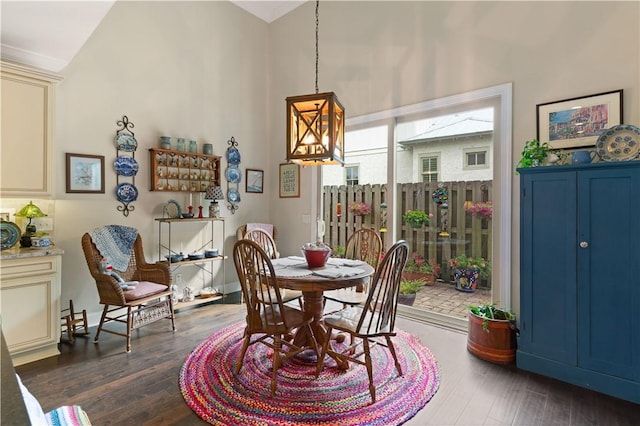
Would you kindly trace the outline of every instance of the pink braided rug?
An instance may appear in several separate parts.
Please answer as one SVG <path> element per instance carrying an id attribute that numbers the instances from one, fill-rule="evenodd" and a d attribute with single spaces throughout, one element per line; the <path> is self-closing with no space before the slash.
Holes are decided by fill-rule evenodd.
<path id="1" fill-rule="evenodd" d="M 272 351 L 261 343 L 249 346 L 243 366 L 238 376 L 234 376 L 234 367 L 241 345 L 244 322 L 240 322 L 216 331 L 203 342 L 188 356 L 180 374 L 180 387 L 184 398 L 190 408 L 204 420 L 212 424 L 233 425 L 398 425 L 413 417 L 434 395 L 439 385 L 439 373 L 436 361 L 431 352 L 414 337 L 402 331 L 393 339 L 403 373 L 399 378 L 391 356 L 386 348 L 377 346 L 371 350 L 377 401 L 371 405 L 366 367 L 352 363 L 348 371 L 337 370 L 334 360 L 326 361 L 324 371 L 315 379 L 315 356 L 312 351 L 305 352 L 308 356 L 290 358 L 278 371 L 276 396 L 270 397 L 271 363 Z"/>

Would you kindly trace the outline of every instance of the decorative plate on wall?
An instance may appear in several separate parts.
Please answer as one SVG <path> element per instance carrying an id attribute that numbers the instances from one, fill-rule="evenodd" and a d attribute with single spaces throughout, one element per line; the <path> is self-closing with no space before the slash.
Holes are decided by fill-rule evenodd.
<path id="1" fill-rule="evenodd" d="M 139 170 L 139 166 L 135 158 L 127 156 L 118 156 L 114 162 L 114 167 L 117 175 L 130 177 L 131 176 L 135 176 Z"/>
<path id="2" fill-rule="evenodd" d="M 138 191 L 134 184 L 128 183 L 120 183 L 116 188 L 116 196 L 119 201 L 127 204 L 132 202 L 136 200 L 138 195 Z"/>
<path id="3" fill-rule="evenodd" d="M 232 165 L 236 165 L 240 164 L 241 160 L 241 156 L 239 150 L 235 147 L 229 147 L 226 154 L 228 163 Z"/>
<path id="4" fill-rule="evenodd" d="M 232 203 L 237 203 L 241 201 L 241 198 L 238 190 L 232 188 L 227 191 L 227 196 L 228 200 Z"/>
<path id="5" fill-rule="evenodd" d="M 116 136 L 115 140 L 117 149 L 121 151 L 130 152 L 135 152 L 138 146 L 136 139 L 132 134 L 121 133 Z"/>
<path id="6" fill-rule="evenodd" d="M 241 174 L 239 169 L 237 165 L 231 165 L 227 167 L 225 175 L 228 182 L 233 183 L 240 183 L 241 179 Z"/>

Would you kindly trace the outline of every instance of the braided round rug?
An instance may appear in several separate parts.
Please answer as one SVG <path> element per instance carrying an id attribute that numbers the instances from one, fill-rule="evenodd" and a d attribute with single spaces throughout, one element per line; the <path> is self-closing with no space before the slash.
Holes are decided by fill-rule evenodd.
<path id="1" fill-rule="evenodd" d="M 334 361 L 327 358 L 323 371 L 316 380 L 316 357 L 312 350 L 286 361 L 278 371 L 276 396 L 270 397 L 270 384 L 272 369 L 272 351 L 263 344 L 250 345 L 240 372 L 236 377 L 234 368 L 241 346 L 245 322 L 240 322 L 216 331 L 203 342 L 187 357 L 180 374 L 180 388 L 185 401 L 196 414 L 210 424 L 235 425 L 399 425 L 413 417 L 433 396 L 438 388 L 440 379 L 437 363 L 431 352 L 414 337 L 400 330 L 393 341 L 404 376 L 398 377 L 391 355 L 386 347 L 376 346 L 371 351 L 377 402 L 371 404 L 366 367 L 352 363 L 347 371 L 337 369 Z"/>

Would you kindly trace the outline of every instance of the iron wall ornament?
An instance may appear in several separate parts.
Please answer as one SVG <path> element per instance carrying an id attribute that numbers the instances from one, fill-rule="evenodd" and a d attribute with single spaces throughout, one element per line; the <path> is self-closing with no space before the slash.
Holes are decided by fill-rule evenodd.
<path id="1" fill-rule="evenodd" d="M 115 140 L 116 150 L 116 160 L 113 167 L 117 177 L 117 183 L 115 193 L 117 200 L 123 204 L 117 206 L 117 210 L 122 212 L 126 218 L 135 208 L 131 203 L 137 199 L 138 195 L 138 191 L 135 185 L 135 179 L 138 169 L 138 165 L 135 159 L 135 152 L 138 146 L 134 133 L 130 129 L 134 128 L 134 124 L 128 120 L 127 116 L 123 115 L 122 119 L 117 121 L 118 128 L 116 132 Z"/>
<path id="2" fill-rule="evenodd" d="M 226 154 L 227 164 L 227 168 L 225 172 L 225 177 L 227 181 L 227 207 L 233 215 L 237 209 L 238 210 L 241 199 L 239 189 L 242 176 L 240 167 L 241 157 L 240 152 L 238 149 L 238 143 L 233 136 L 228 141 L 228 146 Z"/>

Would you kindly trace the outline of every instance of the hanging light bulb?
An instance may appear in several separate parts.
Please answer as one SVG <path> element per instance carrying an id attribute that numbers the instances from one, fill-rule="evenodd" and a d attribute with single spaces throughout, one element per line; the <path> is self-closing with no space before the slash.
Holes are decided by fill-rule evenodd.
<path id="1" fill-rule="evenodd" d="M 344 164 L 344 109 L 334 92 L 319 93 L 318 86 L 318 69 L 319 51 L 318 47 L 319 9 L 319 0 L 316 0 L 316 43 L 315 94 L 286 97 L 287 109 L 287 160 L 306 165 L 313 165 Z"/>

